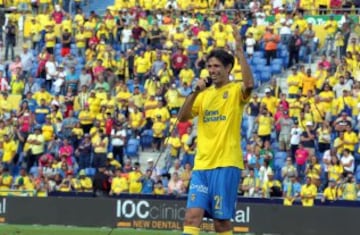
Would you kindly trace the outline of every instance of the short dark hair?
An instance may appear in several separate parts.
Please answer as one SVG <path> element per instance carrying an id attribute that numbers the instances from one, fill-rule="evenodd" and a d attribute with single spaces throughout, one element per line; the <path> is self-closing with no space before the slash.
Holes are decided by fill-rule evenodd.
<path id="1" fill-rule="evenodd" d="M 229 65 L 231 65 L 231 68 L 233 68 L 234 64 L 235 61 L 233 56 L 231 54 L 224 50 L 220 49 L 215 49 L 210 52 L 206 59 L 207 63 L 213 57 L 219 60 L 225 67 Z"/>

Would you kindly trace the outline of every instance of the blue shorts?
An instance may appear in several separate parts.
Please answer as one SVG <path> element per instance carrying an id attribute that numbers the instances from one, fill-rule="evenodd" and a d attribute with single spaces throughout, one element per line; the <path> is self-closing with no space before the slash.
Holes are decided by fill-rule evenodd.
<path id="1" fill-rule="evenodd" d="M 234 167 L 226 167 L 222 168 L 218 168 L 209 170 L 197 170 L 193 171 L 189 189 L 187 204 L 187 208 L 201 208 L 205 210 L 205 216 L 210 218 L 224 220 L 228 220 L 234 217 L 236 210 L 237 193 L 241 175 L 241 169 Z"/>

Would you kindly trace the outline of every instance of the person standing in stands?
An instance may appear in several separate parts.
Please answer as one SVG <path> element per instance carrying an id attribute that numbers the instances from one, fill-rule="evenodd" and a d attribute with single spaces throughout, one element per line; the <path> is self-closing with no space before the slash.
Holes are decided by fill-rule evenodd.
<path id="1" fill-rule="evenodd" d="M 15 56 L 14 55 L 14 47 L 16 46 L 16 42 L 17 28 L 15 24 L 14 20 L 10 19 L 5 29 L 5 51 L 5 60 L 8 60 L 9 48 L 11 51 L 11 60 L 14 60 Z"/>
<path id="2" fill-rule="evenodd" d="M 207 66 L 210 76 L 214 85 L 207 88 L 206 83 L 208 79 L 198 81 L 194 90 L 187 98 L 179 114 L 179 121 L 186 121 L 198 115 L 198 132 L 197 143 L 198 149 L 188 195 L 187 210 L 185 216 L 183 235 L 199 235 L 200 225 L 204 216 L 211 216 L 214 220 L 214 226 L 217 234 L 226 235 L 232 235 L 231 219 L 235 213 L 235 204 L 237 196 L 237 188 L 233 185 L 239 185 L 241 176 L 240 169 L 244 168 L 244 164 L 240 145 L 241 141 L 239 134 L 242 114 L 245 106 L 249 99 L 254 86 L 254 82 L 250 68 L 244 56 L 243 47 L 237 28 L 234 27 L 233 33 L 236 40 L 236 49 L 235 54 L 241 65 L 242 70 L 243 84 L 230 82 L 229 77 L 235 61 L 234 56 L 222 49 L 217 49 L 210 52 L 207 58 Z"/>

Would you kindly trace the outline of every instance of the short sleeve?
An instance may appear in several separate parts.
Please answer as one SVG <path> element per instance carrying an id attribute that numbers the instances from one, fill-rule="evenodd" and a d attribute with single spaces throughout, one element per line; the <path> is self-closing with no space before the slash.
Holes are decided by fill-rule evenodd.
<path id="1" fill-rule="evenodd" d="M 202 102 L 204 95 L 204 93 L 200 93 L 196 98 L 192 107 L 191 113 L 192 117 L 195 117 L 199 115 Z"/>

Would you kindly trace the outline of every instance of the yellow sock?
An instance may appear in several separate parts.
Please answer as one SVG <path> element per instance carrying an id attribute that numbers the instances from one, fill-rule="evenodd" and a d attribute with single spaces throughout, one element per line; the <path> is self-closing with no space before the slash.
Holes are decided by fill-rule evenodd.
<path id="1" fill-rule="evenodd" d="M 183 235 L 199 235 L 200 229 L 201 228 L 186 226 L 184 226 Z"/>
<path id="2" fill-rule="evenodd" d="M 233 235 L 233 232 L 231 231 L 226 231 L 228 232 L 216 233 L 219 235 Z"/>

